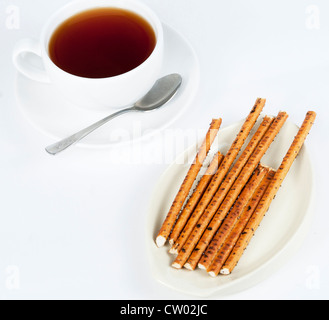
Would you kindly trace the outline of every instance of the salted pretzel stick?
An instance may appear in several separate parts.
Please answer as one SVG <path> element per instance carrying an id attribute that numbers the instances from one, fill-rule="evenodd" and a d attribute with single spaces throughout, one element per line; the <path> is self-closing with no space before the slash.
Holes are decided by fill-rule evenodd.
<path id="1" fill-rule="evenodd" d="M 207 270 L 221 248 L 227 237 L 230 233 L 241 216 L 245 207 L 246 207 L 249 201 L 252 197 L 256 189 L 265 177 L 269 170 L 269 168 L 261 165 L 259 165 L 241 193 L 230 212 L 223 222 L 218 231 L 210 243 L 204 254 L 197 265 L 202 269 Z M 186 269 L 194 270 L 196 267 L 196 262 L 192 266 L 188 261 L 185 265 Z"/>
<path id="2" fill-rule="evenodd" d="M 197 223 L 200 225 L 200 228 L 195 227 L 193 231 L 198 235 L 196 236 L 200 238 L 199 231 L 202 225 L 203 227 L 202 233 L 205 228 L 209 223 L 229 192 L 242 171 L 252 155 L 260 143 L 267 133 L 273 121 L 272 117 L 265 116 L 261 124 L 249 143 L 227 176 L 217 192 L 213 198 L 211 203 L 206 210 Z M 201 257 L 200 252 L 195 251 L 185 265 L 186 268 L 190 270 L 194 270 L 199 262 L 197 258 Z M 251 175 L 258 164 L 258 163 L 250 169 Z"/>
<path id="3" fill-rule="evenodd" d="M 156 243 L 158 247 L 163 246 L 167 240 L 179 214 L 200 170 L 205 160 L 213 142 L 217 135 L 220 127 L 222 123 L 222 119 L 213 119 L 204 141 L 200 148 L 198 153 L 185 178 L 164 222 L 162 226 L 156 239 Z"/>
<path id="4" fill-rule="evenodd" d="M 202 255 L 220 226 L 223 220 L 226 216 L 254 171 L 259 164 L 262 158 L 280 131 L 288 116 L 286 112 L 280 112 L 253 153 L 224 200 L 216 213 L 217 203 L 217 198 L 214 199 L 200 219 L 172 265 L 175 268 L 182 268 L 189 258 L 190 265 L 197 265 Z M 193 250 L 193 256 L 190 256 Z"/>
<path id="5" fill-rule="evenodd" d="M 214 157 L 207 170 L 199 182 L 192 195 L 185 206 L 176 223 L 171 233 L 169 239 L 169 243 L 172 245 L 176 241 L 194 209 L 201 198 L 212 179 L 215 174 L 218 170 L 218 169 L 224 158 L 224 157 L 219 151 Z"/>
<path id="6" fill-rule="evenodd" d="M 261 124 L 249 143 L 222 183 L 219 190 L 215 194 L 211 200 L 212 208 L 214 211 L 218 209 L 219 206 L 224 199 L 243 168 L 261 140 L 269 128 L 273 120 L 271 117 L 265 116 Z M 194 213 L 191 220 L 188 223 L 184 230 L 185 233 L 181 235 L 174 245 L 170 251 L 170 253 L 177 254 L 179 253 L 185 243 L 186 239 L 183 235 L 189 236 L 197 224 L 199 220 L 203 213 L 197 215 Z M 214 205 L 216 199 L 216 208 Z"/>
<path id="7" fill-rule="evenodd" d="M 199 219 L 217 191 L 239 153 L 249 135 L 257 120 L 261 111 L 263 110 L 265 103 L 265 99 L 258 99 L 256 103 L 243 125 L 237 136 L 230 149 L 226 155 L 218 171 L 214 177 L 210 185 L 206 191 L 204 195 L 195 209 L 179 237 L 172 247 L 169 252 L 173 254 L 178 254 L 179 251 L 183 246 L 188 237 L 197 223 Z"/>
<path id="8" fill-rule="evenodd" d="M 270 207 L 290 169 L 299 153 L 314 123 L 316 116 L 315 112 L 309 111 L 299 131 L 275 175 L 260 202 L 234 248 L 232 252 L 219 273 L 226 275 L 231 273 L 241 258 L 248 245 Z"/>
<path id="9" fill-rule="evenodd" d="M 215 258 L 210 266 L 206 268 L 210 276 L 215 277 L 218 275 L 223 265 L 231 253 L 235 245 L 246 226 L 269 185 L 275 174 L 275 171 L 271 169 L 269 171 L 256 190 L 253 196 L 249 201 L 242 214 L 240 218 L 233 229 Z"/>

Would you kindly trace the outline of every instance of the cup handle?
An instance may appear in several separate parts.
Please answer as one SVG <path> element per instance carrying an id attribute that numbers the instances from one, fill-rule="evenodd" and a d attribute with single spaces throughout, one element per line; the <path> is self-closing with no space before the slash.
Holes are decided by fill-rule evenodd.
<path id="1" fill-rule="evenodd" d="M 19 41 L 16 45 L 14 49 L 13 56 L 13 62 L 18 71 L 29 78 L 36 81 L 46 83 L 50 83 L 50 79 L 45 69 L 40 67 L 35 66 L 32 62 L 31 56 L 26 53 L 31 53 L 37 56 L 42 65 L 41 47 L 38 41 L 31 39 L 24 39 Z"/>

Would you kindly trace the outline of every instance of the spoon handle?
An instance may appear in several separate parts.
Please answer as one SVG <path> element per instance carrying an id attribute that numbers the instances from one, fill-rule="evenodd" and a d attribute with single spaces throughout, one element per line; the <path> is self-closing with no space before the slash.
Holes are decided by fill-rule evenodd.
<path id="1" fill-rule="evenodd" d="M 124 109 L 117 112 L 101 120 L 71 136 L 60 141 L 54 144 L 47 147 L 46 146 L 46 150 L 50 155 L 55 155 L 63 151 L 72 145 L 76 143 L 100 127 L 107 123 L 111 120 L 119 116 L 132 111 L 136 111 L 136 110 L 133 106 L 132 108 Z"/>

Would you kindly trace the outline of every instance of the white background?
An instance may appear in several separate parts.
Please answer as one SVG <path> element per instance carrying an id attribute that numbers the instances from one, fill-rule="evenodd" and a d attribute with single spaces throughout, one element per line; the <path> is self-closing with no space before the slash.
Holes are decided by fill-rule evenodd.
<path id="1" fill-rule="evenodd" d="M 0 299 L 73 298 L 132 299 L 194 299 L 173 291 L 156 282 L 150 275 L 144 245 L 146 211 L 153 188 L 168 164 L 137 163 L 112 163 L 108 161 L 110 153 L 124 152 L 119 149 L 92 150 L 75 147 L 57 157 L 51 157 L 43 150 L 51 141 L 27 122 L 17 106 L 15 91 L 16 72 L 11 61 L 12 49 L 17 40 L 24 37 L 38 37 L 42 26 L 50 15 L 68 1 L 14 0 L 0 0 L 0 263 Z M 329 297 L 328 252 L 329 243 L 328 228 L 329 222 L 327 202 L 328 188 L 326 181 L 329 177 L 327 159 L 328 154 L 329 82 L 329 3 L 325 0 L 231 0 L 144 0 L 160 17 L 163 21 L 183 34 L 191 43 L 199 56 L 201 71 L 201 85 L 197 97 L 186 113 L 173 124 L 170 128 L 194 129 L 207 128 L 211 117 L 222 117 L 225 126 L 242 119 L 247 113 L 257 97 L 267 98 L 266 114 L 276 114 L 281 110 L 288 111 L 291 121 L 300 125 L 308 109 L 317 111 L 318 117 L 307 143 L 315 169 L 316 203 L 313 222 L 309 234 L 300 250 L 277 272 L 255 287 L 227 298 L 234 299 L 325 299 Z M 19 9 L 19 24 L 18 29 L 7 21 L 10 5 Z M 152 148 L 159 142 L 154 138 L 143 142 L 143 148 Z"/>

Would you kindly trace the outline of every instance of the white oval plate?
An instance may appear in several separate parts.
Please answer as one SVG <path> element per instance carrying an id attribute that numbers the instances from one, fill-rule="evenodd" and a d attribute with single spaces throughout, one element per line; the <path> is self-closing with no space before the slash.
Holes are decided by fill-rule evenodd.
<path id="1" fill-rule="evenodd" d="M 168 168 L 159 181 L 154 191 L 149 208 L 147 226 L 147 247 L 153 276 L 164 285 L 186 294 L 201 297 L 208 297 L 214 295 L 223 296 L 232 294 L 249 288 L 267 278 L 288 260 L 298 248 L 308 231 L 312 210 L 310 210 L 313 196 L 313 177 L 310 159 L 305 144 L 290 171 L 269 211 L 238 265 L 231 275 L 212 278 L 203 270 L 196 270 L 192 272 L 185 269 L 177 270 L 171 267 L 174 257 L 168 253 L 169 245 L 162 248 L 157 248 L 154 240 L 189 168 L 190 164 L 181 165 L 176 163 L 183 163 L 182 159 L 194 159 L 197 148 L 197 144 L 183 153 L 178 160 Z M 290 146 L 298 130 L 297 125 L 287 122 L 261 162 L 277 170 Z M 211 159 L 212 154 L 218 150 L 225 152 L 235 138 L 243 122 L 221 129 L 209 155 L 207 162 Z M 255 127 L 258 127 L 260 119 Z"/>
<path id="2" fill-rule="evenodd" d="M 109 146 L 126 144 L 144 139 L 171 125 L 175 121 L 186 111 L 197 94 L 200 82 L 200 70 L 198 58 L 193 48 L 185 38 L 175 30 L 164 24 L 165 49 L 163 66 L 160 77 L 172 73 L 178 73 L 182 75 L 183 81 L 181 88 L 174 98 L 161 108 L 153 112 L 145 113 L 133 113 L 127 114 L 112 121 L 108 124 L 97 130 L 77 144 L 77 146 L 91 148 L 105 148 Z M 27 119 L 36 129 L 50 138 L 49 144 L 67 137 L 116 111 L 93 110 L 80 108 L 68 102 L 59 94 L 53 85 L 38 83 L 18 74 L 16 82 L 16 95 L 20 109 Z"/>

